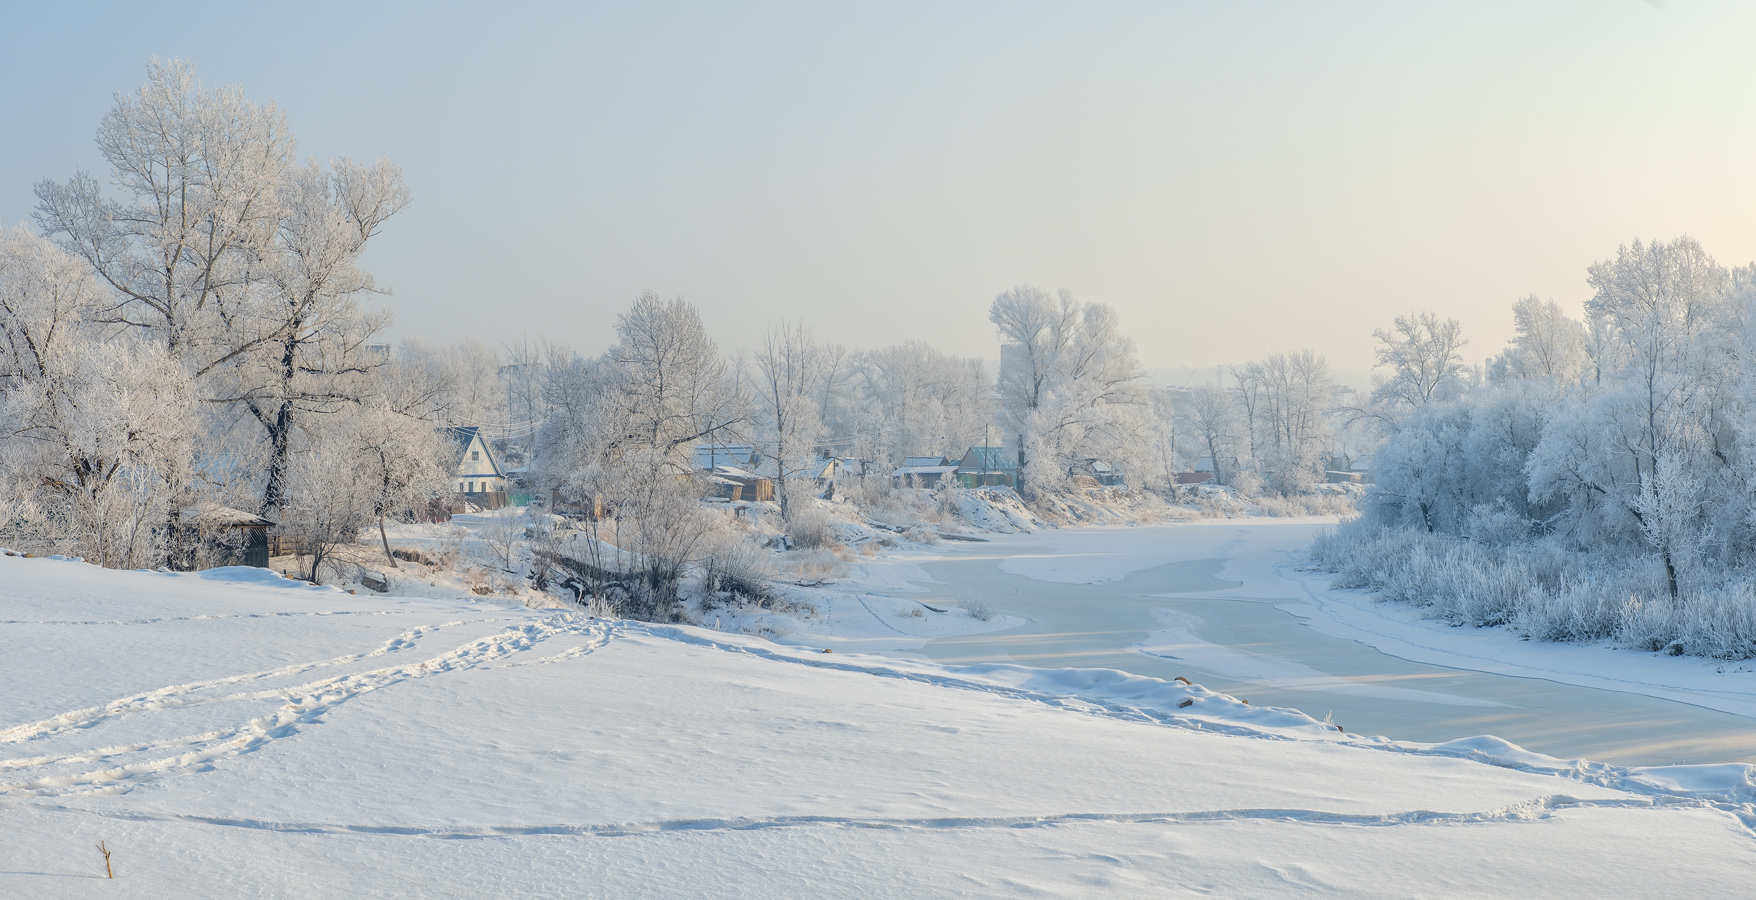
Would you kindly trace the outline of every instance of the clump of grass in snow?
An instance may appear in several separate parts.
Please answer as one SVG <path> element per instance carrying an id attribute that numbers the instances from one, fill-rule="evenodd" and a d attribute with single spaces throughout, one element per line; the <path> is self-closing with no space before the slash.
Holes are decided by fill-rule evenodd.
<path id="1" fill-rule="evenodd" d="M 975 597 L 960 599 L 960 604 L 970 616 L 984 622 L 990 621 L 996 617 L 997 613 L 984 599 Z"/>

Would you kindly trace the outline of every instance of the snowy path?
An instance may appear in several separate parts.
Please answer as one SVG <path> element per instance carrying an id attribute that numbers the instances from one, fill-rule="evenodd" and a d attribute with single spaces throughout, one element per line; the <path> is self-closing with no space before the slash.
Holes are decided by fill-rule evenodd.
<path id="1" fill-rule="evenodd" d="M 1422 619 L 1417 610 L 1327 588 L 1330 575 L 1301 571 L 1296 561 L 1321 523 L 1255 519 L 1127 529 L 1070 529 L 1030 535 L 1002 536 L 976 549 L 954 549 L 923 568 L 942 583 L 933 595 L 986 597 L 997 610 L 1029 620 L 1005 632 L 938 639 L 922 651 L 941 663 L 1011 662 L 1050 667 L 1107 667 L 1163 679 L 1181 675 L 1259 704 L 1298 708 L 1358 732 L 1431 742 L 1489 733 L 1549 755 L 1645 764 L 1756 760 L 1756 673 L 1751 668 L 1619 650 L 1522 641 L 1502 629 L 1457 629 Z"/>
<path id="2" fill-rule="evenodd" d="M 1643 770 L 1545 759 L 1490 740 L 1434 747 L 1340 735 L 1295 712 L 1247 705 L 1212 691 L 1114 672 L 991 665 L 950 670 L 924 661 L 783 646 L 741 636 L 453 601 L 384 599 L 148 573 L 112 573 L 70 562 L 0 558 L 0 896 L 772 897 L 1071 896 L 1641 896 L 1686 882 L 1697 896 L 1733 895 L 1756 874 L 1756 786 L 1745 766 Z M 119 879 L 108 883 L 90 845 L 102 839 L 115 853 Z"/>

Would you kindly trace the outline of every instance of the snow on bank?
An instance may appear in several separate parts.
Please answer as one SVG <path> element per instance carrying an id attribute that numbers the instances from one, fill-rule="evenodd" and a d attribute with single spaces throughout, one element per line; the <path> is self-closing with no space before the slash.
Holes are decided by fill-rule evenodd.
<path id="1" fill-rule="evenodd" d="M 1305 619 L 1315 631 L 1362 642 L 1385 653 L 1413 661 L 1524 678 L 1541 678 L 1566 684 L 1624 692 L 1676 701 L 1756 719 L 1756 661 L 1728 662 L 1629 649 L 1608 642 L 1571 643 L 1531 641 L 1506 628 L 1461 628 L 1423 615 L 1421 608 L 1381 600 L 1365 589 L 1331 589 L 1332 574 L 1288 558 L 1275 566 L 1282 576 L 1299 587 L 1304 599 L 1280 607 Z"/>
<path id="2" fill-rule="evenodd" d="M 0 895 L 52 898 L 94 896 L 689 896 L 844 897 L 1169 895 L 1558 896 L 1738 895 L 1756 872 L 1749 768 L 1737 766 L 1636 770 L 1550 760 L 1487 738 L 1427 747 L 1339 735 L 1295 711 L 1254 708 L 1204 689 L 1109 671 L 985 666 L 963 668 L 768 643 L 748 637 L 455 600 L 371 597 L 187 576 L 105 571 L 73 562 L 0 558 L 0 844 Z M 95 840 L 114 850 L 118 880 L 103 881 Z"/>

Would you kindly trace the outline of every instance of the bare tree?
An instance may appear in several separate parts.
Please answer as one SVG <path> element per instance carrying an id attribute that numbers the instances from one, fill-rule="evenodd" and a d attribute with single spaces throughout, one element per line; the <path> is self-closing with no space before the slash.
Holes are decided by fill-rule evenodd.
<path id="1" fill-rule="evenodd" d="M 776 490 L 783 520 L 791 520 L 793 511 L 793 488 L 815 459 L 815 449 L 823 431 L 817 399 L 825 375 L 822 354 L 803 325 L 782 323 L 770 329 L 755 360 L 756 432 L 762 453 L 774 461 Z"/>
<path id="2" fill-rule="evenodd" d="M 1232 394 L 1216 385 L 1197 385 L 1189 390 L 1189 404 L 1187 414 L 1187 427 L 1206 452 L 1212 464 L 1215 483 L 1230 483 L 1223 464 L 1233 454 L 1239 426 L 1239 404 Z"/>
<path id="3" fill-rule="evenodd" d="M 1374 399 L 1392 408 L 1417 408 L 1448 394 L 1454 394 L 1466 370 L 1459 350 L 1466 343 L 1461 335 L 1461 325 L 1455 320 L 1440 321 L 1436 315 L 1429 312 L 1396 317 L 1393 330 L 1378 329 L 1373 333 L 1380 346 L 1376 351 L 1378 366 L 1390 368 L 1389 378 L 1374 391 Z"/>

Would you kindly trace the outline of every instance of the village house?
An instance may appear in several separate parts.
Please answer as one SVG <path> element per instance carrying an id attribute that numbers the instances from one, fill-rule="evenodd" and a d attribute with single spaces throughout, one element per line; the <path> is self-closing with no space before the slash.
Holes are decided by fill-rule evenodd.
<path id="1" fill-rule="evenodd" d="M 913 456 L 905 458 L 904 463 L 890 474 L 903 486 L 916 486 L 926 488 L 935 488 L 943 477 L 952 476 L 957 470 L 957 465 L 943 456 Z"/>
<path id="2" fill-rule="evenodd" d="M 709 472 L 720 466 L 731 466 L 754 471 L 761 462 L 761 456 L 751 444 L 714 443 L 697 445 L 693 450 L 692 463 L 694 469 L 698 471 Z"/>
<path id="3" fill-rule="evenodd" d="M 458 500 L 472 504 L 481 509 L 500 509 L 506 504 L 507 477 L 488 442 L 477 427 L 452 427 L 451 434 L 457 444 L 460 454 L 454 477 L 454 487 Z"/>
<path id="4" fill-rule="evenodd" d="M 957 479 L 965 487 L 1005 486 L 1017 487 L 1018 462 L 1017 453 L 1002 447 L 969 447 L 955 469 Z"/>

